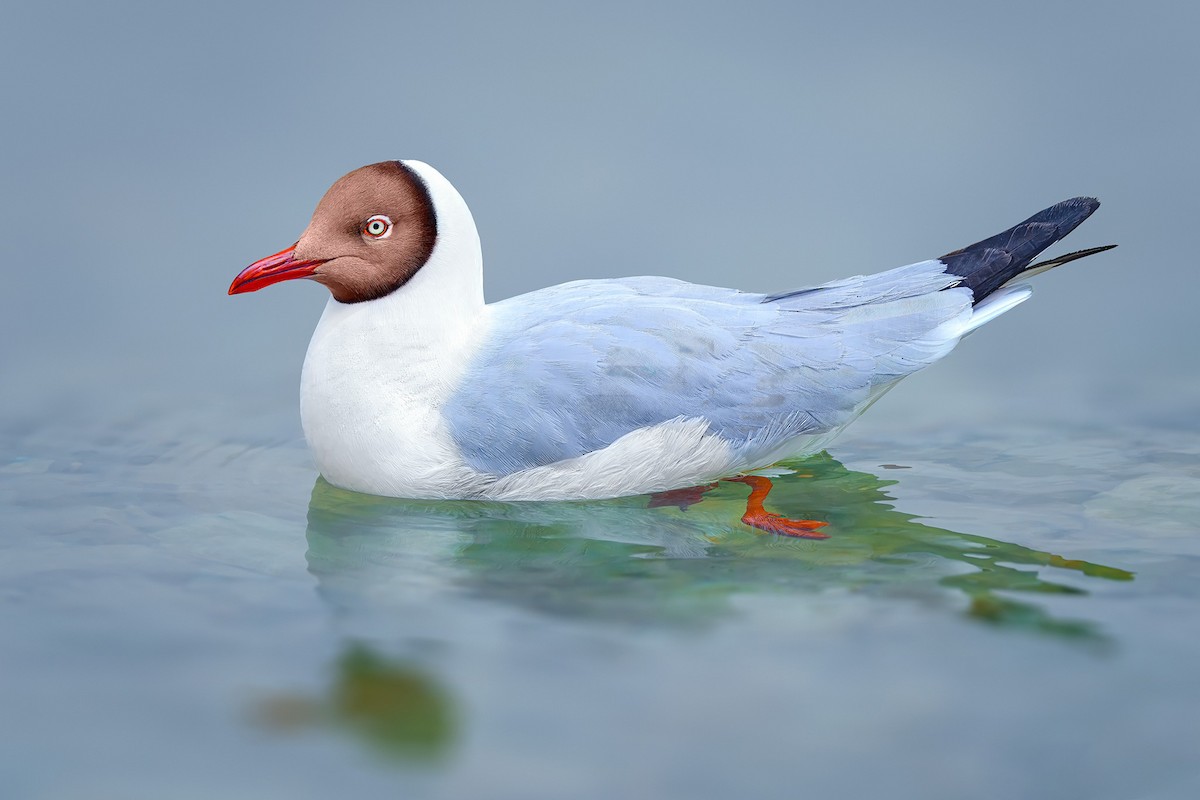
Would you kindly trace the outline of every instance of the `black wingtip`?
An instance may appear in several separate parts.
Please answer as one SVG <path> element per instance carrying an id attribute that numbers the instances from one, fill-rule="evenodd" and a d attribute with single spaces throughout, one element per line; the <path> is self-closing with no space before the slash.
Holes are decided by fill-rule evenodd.
<path id="1" fill-rule="evenodd" d="M 939 259 L 947 265 L 947 272 L 963 277 L 961 284 L 971 288 L 977 303 L 1019 274 L 1027 270 L 1035 257 L 1053 244 L 1066 236 L 1091 215 L 1101 205 L 1097 198 L 1081 196 L 1062 201 L 1040 211 L 1021 223 L 999 234 L 943 256 Z"/>
<path id="2" fill-rule="evenodd" d="M 1058 230 L 1058 239 L 1064 237 L 1096 211 L 1100 205 L 1100 201 L 1093 197 L 1075 197 L 1056 204 L 1040 212 L 1029 219 L 1026 223 L 1050 223 L 1055 225 Z"/>

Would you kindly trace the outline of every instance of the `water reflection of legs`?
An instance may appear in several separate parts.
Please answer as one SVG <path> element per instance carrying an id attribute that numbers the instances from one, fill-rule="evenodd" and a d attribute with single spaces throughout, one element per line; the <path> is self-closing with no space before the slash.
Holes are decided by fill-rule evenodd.
<path id="1" fill-rule="evenodd" d="M 798 538 L 825 539 L 830 537 L 817 529 L 827 526 L 827 522 L 817 520 L 791 519 L 764 509 L 764 502 L 773 487 L 772 481 L 764 476 L 749 475 L 725 480 L 747 484 L 752 489 L 747 501 L 746 511 L 740 520 L 745 524 L 772 534 Z M 690 506 L 701 501 L 705 493 L 717 487 L 717 482 L 704 485 L 657 493 L 651 496 L 648 504 L 649 508 L 672 506 L 685 510 Z"/>
<path id="2" fill-rule="evenodd" d="M 654 508 L 672 506 L 676 507 L 685 512 L 688 507 L 701 501 L 705 493 L 717 487 L 718 483 L 714 482 L 703 485 L 659 492 L 650 496 L 647 508 Z"/>

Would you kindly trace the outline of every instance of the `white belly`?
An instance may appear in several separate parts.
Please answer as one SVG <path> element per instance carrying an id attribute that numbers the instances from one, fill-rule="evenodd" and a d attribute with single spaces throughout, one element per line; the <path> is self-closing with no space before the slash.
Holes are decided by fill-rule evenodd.
<path id="1" fill-rule="evenodd" d="M 728 442 L 709 432 L 707 422 L 696 419 L 678 419 L 629 433 L 602 449 L 579 457 L 521 471 L 500 478 L 483 490 L 483 497 L 501 500 L 551 500 L 600 499 L 650 493 L 700 484 L 737 472 L 736 460 Z"/>

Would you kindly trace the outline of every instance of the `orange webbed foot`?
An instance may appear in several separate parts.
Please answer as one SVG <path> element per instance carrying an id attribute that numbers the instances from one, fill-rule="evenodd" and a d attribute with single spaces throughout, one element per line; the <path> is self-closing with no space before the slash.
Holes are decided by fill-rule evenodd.
<path id="1" fill-rule="evenodd" d="M 829 539 L 828 534 L 821 532 L 817 529 L 827 526 L 827 522 L 816 520 L 795 520 L 765 510 L 763 502 L 773 487 L 771 480 L 762 476 L 743 476 L 729 479 L 732 482 L 740 482 L 749 485 L 752 491 L 747 501 L 746 511 L 741 520 L 744 524 L 773 534 L 797 538 L 816 539 Z"/>

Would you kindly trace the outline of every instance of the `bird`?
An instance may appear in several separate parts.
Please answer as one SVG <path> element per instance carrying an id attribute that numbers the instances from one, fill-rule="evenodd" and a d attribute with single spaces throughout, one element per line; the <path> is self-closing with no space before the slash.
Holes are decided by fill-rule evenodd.
<path id="1" fill-rule="evenodd" d="M 652 495 L 651 505 L 689 506 L 721 480 L 741 481 L 752 488 L 743 522 L 761 530 L 805 538 L 823 538 L 820 520 L 792 520 L 764 509 L 773 464 L 817 453 L 896 382 L 946 356 L 963 337 L 1029 298 L 1032 289 L 1016 281 L 1116 246 L 1094 247 L 1035 263 L 1034 259 L 1090 216 L 1100 202 L 1079 196 L 1053 205 L 999 234 L 936 258 L 872 274 L 769 294 L 696 284 L 666 277 L 578 280 L 485 304 L 482 251 L 476 225 L 464 198 L 438 170 L 418 160 L 378 162 L 353 170 L 329 187 L 296 243 L 243 269 L 230 284 L 229 295 L 253 292 L 281 281 L 304 278 L 324 285 L 331 294 L 310 341 L 301 374 L 300 408 L 303 431 L 321 476 L 336 487 L 368 494 L 415 499 L 558 501 Z"/>

